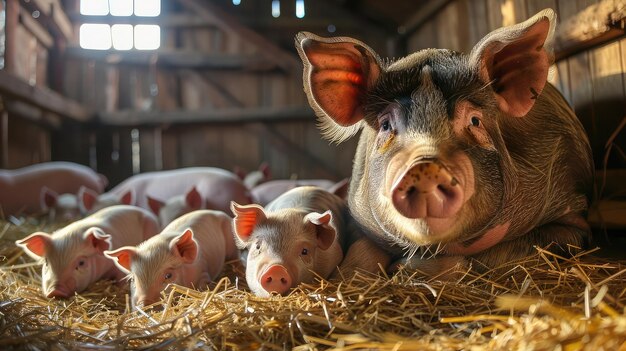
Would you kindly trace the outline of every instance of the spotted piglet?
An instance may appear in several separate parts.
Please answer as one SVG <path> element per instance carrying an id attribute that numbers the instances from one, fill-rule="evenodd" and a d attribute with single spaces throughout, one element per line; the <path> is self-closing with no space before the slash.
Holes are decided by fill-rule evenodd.
<path id="1" fill-rule="evenodd" d="M 238 251 L 233 239 L 231 217 L 220 211 L 206 210 L 197 210 L 184 215 L 171 222 L 161 233 L 135 247 L 128 246 L 104 253 L 122 270 L 131 276 L 131 298 L 133 306 L 146 306 L 157 302 L 160 298 L 160 294 L 170 283 L 188 287 L 203 287 L 219 275 L 226 260 L 238 258 Z"/>
<path id="2" fill-rule="evenodd" d="M 235 232 L 235 240 L 239 248 L 247 250 L 246 278 L 249 287 L 256 296 L 268 296 L 273 292 L 284 294 L 300 283 L 312 282 L 316 274 L 327 279 L 343 259 L 346 207 L 342 199 L 320 188 L 307 186 L 293 189 L 285 193 L 264 207 L 254 204 L 242 206 L 233 202 L 230 207 L 235 215 L 233 228 Z"/>
<path id="3" fill-rule="evenodd" d="M 48 297 L 66 298 L 77 292 L 81 292 L 94 282 L 101 279 L 120 279 L 125 275 L 118 270 L 112 262 L 103 255 L 104 251 L 113 249 L 126 245 L 136 245 L 158 233 L 158 221 L 155 215 L 146 210 L 132 206 L 120 205 L 106 208 L 50 234 L 42 232 L 36 232 L 21 240 L 16 241 L 17 245 L 33 258 L 42 261 L 42 292 Z"/>

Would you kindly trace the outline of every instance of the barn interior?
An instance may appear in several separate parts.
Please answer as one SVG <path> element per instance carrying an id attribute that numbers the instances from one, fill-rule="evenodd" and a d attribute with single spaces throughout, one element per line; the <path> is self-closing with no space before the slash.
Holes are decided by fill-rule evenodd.
<path id="1" fill-rule="evenodd" d="M 427 0 L 1 0 L 0 5 L 0 169 L 10 170 L 48 161 L 69 161 L 84 165 L 108 177 L 108 189 L 136 174 L 204 165 L 247 174 L 267 164 L 273 179 L 325 179 L 336 182 L 350 177 L 358 138 L 354 137 L 338 145 L 323 139 L 303 89 L 302 64 L 293 42 L 297 32 L 308 31 L 324 37 L 345 36 L 364 41 L 382 57 L 397 58 L 425 48 L 445 48 L 466 53 L 490 31 L 521 22 L 545 8 L 553 8 L 558 17 L 554 46 L 554 60 L 549 79 L 575 111 L 589 137 L 595 166 L 595 191 L 588 217 L 599 251 L 570 260 L 540 250 L 524 270 L 530 278 L 512 282 L 509 277 L 468 273 L 460 284 L 416 279 L 414 272 L 402 271 L 394 277 L 364 274 L 343 282 L 325 282 L 303 287 L 290 296 L 257 299 L 238 289 L 235 280 L 218 281 L 207 291 L 175 290 L 182 296 L 175 306 L 171 294 L 164 312 L 130 312 L 123 288 L 101 283 L 87 293 L 64 301 L 49 300 L 39 294 L 39 267 L 14 247 L 15 240 L 51 223 L 44 219 L 6 216 L 0 223 L 2 246 L 0 267 L 0 348 L 15 349 L 139 348 L 208 349 L 490 349 L 533 345 L 534 349 L 600 349 L 615 349 L 626 344 L 626 278 L 623 264 L 626 229 L 626 0 Z M 104 296 L 121 292 L 109 301 Z"/>

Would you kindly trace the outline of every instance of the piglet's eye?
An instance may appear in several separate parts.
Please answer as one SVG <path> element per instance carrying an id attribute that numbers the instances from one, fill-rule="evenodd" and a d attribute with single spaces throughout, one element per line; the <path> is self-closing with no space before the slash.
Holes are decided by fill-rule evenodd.
<path id="1" fill-rule="evenodd" d="M 76 268 L 77 269 L 84 267 L 86 263 L 85 260 L 79 260 Z"/>
<path id="2" fill-rule="evenodd" d="M 304 248 L 303 247 L 301 254 L 302 255 L 308 255 L 308 249 Z"/>
<path id="3" fill-rule="evenodd" d="M 172 273 L 169 272 L 165 274 L 164 277 L 167 281 L 168 280 L 172 278 Z"/>
<path id="4" fill-rule="evenodd" d="M 259 250 L 260 250 L 261 246 L 261 244 L 257 242 L 256 245 L 256 249 Z"/>

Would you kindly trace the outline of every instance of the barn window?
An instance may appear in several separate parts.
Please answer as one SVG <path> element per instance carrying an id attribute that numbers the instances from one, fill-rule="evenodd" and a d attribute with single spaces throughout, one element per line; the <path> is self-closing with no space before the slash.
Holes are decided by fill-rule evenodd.
<path id="1" fill-rule="evenodd" d="M 96 50 L 128 50 L 132 49 L 143 50 L 157 50 L 160 46 L 160 26 L 156 24 L 161 11 L 161 0 L 80 0 L 80 12 L 84 17 L 86 23 L 82 24 L 79 31 L 79 40 L 81 48 Z M 129 24 L 134 17 L 154 17 L 154 24 Z M 97 16 L 113 16 L 112 20 L 108 17 L 108 22 L 117 23 L 112 25 L 99 23 Z"/>

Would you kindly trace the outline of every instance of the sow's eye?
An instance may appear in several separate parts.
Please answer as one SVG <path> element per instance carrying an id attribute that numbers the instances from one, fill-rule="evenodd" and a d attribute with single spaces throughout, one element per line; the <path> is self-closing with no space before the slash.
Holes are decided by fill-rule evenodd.
<path id="1" fill-rule="evenodd" d="M 307 248 L 303 248 L 301 252 L 301 255 L 308 255 L 308 250 Z"/>
<path id="2" fill-rule="evenodd" d="M 462 101 L 457 104 L 453 121 L 455 133 L 461 138 L 465 138 L 469 136 L 472 141 L 481 147 L 487 149 L 494 150 L 495 147 L 484 123 L 484 117 L 481 110 L 476 106 L 468 101 Z"/>

